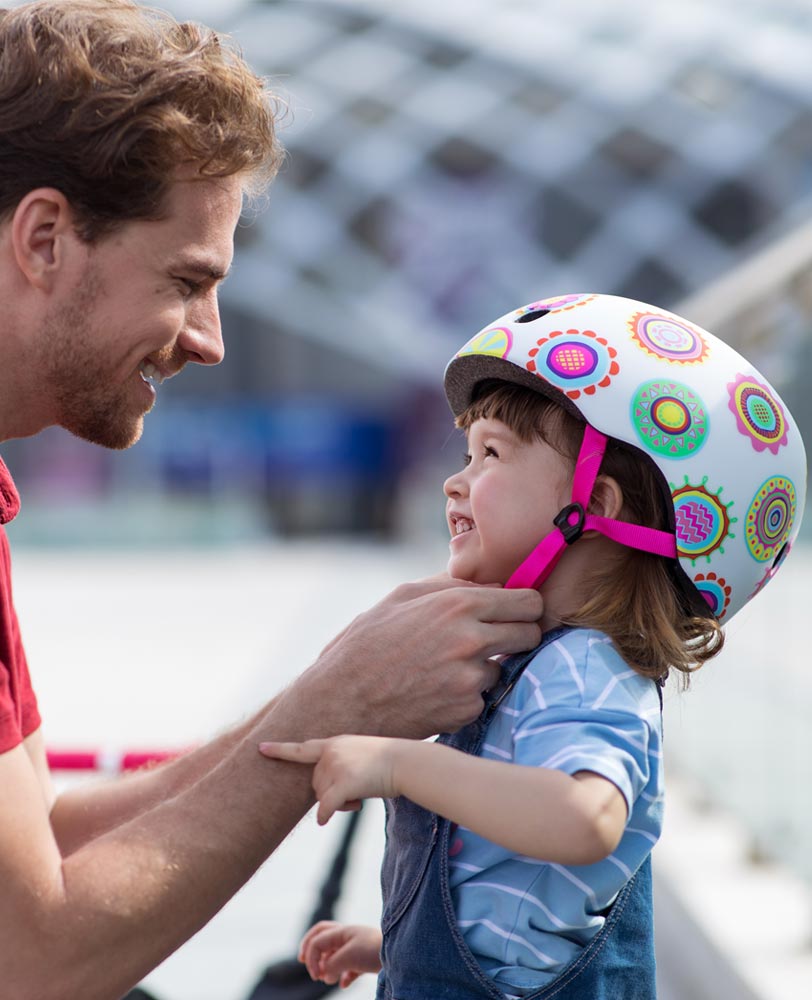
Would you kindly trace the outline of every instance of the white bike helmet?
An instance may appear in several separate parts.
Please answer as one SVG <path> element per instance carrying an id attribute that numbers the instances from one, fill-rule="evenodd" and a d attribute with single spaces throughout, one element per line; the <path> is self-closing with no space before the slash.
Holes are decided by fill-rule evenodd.
<path id="1" fill-rule="evenodd" d="M 727 621 L 774 576 L 798 534 L 806 495 L 806 455 L 801 435 L 785 404 L 764 377 L 733 349 L 708 332 L 670 312 L 634 300 L 602 294 L 574 294 L 537 301 L 505 315 L 473 337 L 448 364 L 444 383 L 451 410 L 458 416 L 472 401 L 478 383 L 496 378 L 539 391 L 588 423 L 573 483 L 573 502 L 556 517 L 555 526 L 508 582 L 508 586 L 536 586 L 546 578 L 565 547 L 587 529 L 596 529 L 624 544 L 668 557 L 690 610 Z M 595 517 L 585 512 L 608 436 L 640 450 L 658 468 L 671 522 L 665 532 Z"/>

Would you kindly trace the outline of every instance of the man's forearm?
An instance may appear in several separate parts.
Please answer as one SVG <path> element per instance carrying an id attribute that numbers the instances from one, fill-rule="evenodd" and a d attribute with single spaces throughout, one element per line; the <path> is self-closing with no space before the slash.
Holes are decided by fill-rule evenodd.
<path id="1" fill-rule="evenodd" d="M 330 687 L 318 669 L 308 672 L 283 695 L 252 720 L 192 755 L 192 766 L 182 760 L 168 766 L 161 781 L 159 773 L 133 776 L 149 789 L 121 799 L 114 810 L 108 796 L 95 811 L 89 791 L 84 808 L 94 817 L 95 836 L 73 851 L 62 863 L 61 894 L 43 922 L 28 956 L 15 948 L 16 960 L 6 974 L 6 982 L 34 983 L 30 994 L 20 987 L 20 998 L 82 995 L 87 1000 L 115 1000 L 210 919 L 273 851 L 313 803 L 309 771 L 267 761 L 259 754 L 256 744 L 272 735 L 287 739 L 302 734 L 329 736 L 362 726 L 365 712 L 357 699 L 330 698 Z M 146 809 L 123 822 L 123 805 L 133 810 L 138 803 Z M 49 954 L 47 971 L 33 973 L 43 954 Z M 47 980 L 59 969 L 59 988 L 54 993 Z M 171 797 L 154 801 L 157 794 L 172 790 Z M 103 833 L 99 818 L 106 817 L 107 829 Z M 98 954 L 108 956 L 101 970 Z M 216 763 L 212 759 L 218 750 L 225 751 Z M 70 799 L 60 806 L 68 815 Z"/>
<path id="2" fill-rule="evenodd" d="M 15 998 L 45 1000 L 81 996 L 87 1000 L 115 1000 L 209 920 L 279 844 L 312 803 L 308 774 L 301 769 L 271 765 L 257 752 L 255 732 L 264 732 L 277 708 L 280 717 L 272 727 L 288 733 L 308 728 L 311 706 L 293 690 L 283 706 L 273 705 L 249 730 L 246 723 L 236 744 L 194 781 L 189 781 L 174 796 L 92 838 L 62 861 L 59 873 L 37 870 L 33 919 L 8 927 L 10 914 L 3 920 L 4 938 L 0 951 L 0 978 Z"/>
<path id="3" fill-rule="evenodd" d="M 48 821 L 48 802 L 29 756 L 21 747 L 0 756 L 5 793 L 14 810 L 0 814 L 0 981 L 15 1000 L 60 1000 L 77 995 L 86 1000 L 115 1000 L 204 924 L 232 896 L 281 841 L 312 803 L 311 770 L 266 760 L 257 749 L 264 740 L 296 740 L 355 732 L 419 738 L 469 722 L 482 707 L 481 692 L 493 683 L 499 670 L 487 659 L 495 653 L 528 648 L 538 642 L 541 601 L 536 593 L 459 586 L 442 577 L 402 587 L 357 619 L 277 701 L 238 730 L 158 772 L 136 776 L 131 787 L 66 796 L 53 810 L 53 828 Z M 64 857 L 53 835 L 54 827 L 69 850 Z"/>
<path id="4" fill-rule="evenodd" d="M 69 855 L 93 838 L 105 833 L 173 797 L 192 785 L 224 759 L 251 731 L 273 706 L 275 700 L 254 716 L 202 746 L 198 747 L 167 763 L 146 767 L 133 774 L 106 781 L 91 782 L 62 793 L 58 798 L 51 812 L 51 824 L 62 855 Z"/>

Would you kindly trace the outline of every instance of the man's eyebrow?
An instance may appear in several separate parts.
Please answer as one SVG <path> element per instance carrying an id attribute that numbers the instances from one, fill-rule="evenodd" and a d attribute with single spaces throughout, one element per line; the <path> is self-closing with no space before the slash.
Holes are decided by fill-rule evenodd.
<path id="1" fill-rule="evenodd" d="M 174 269 L 178 269 L 186 272 L 205 277 L 217 282 L 222 282 L 229 276 L 231 268 L 225 270 L 207 260 L 191 259 L 181 259 L 175 264 Z"/>

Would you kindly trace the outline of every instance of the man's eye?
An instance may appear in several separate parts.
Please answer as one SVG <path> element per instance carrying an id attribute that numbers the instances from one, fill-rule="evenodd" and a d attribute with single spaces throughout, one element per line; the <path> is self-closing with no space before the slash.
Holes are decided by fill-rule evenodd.
<path id="1" fill-rule="evenodd" d="M 191 296 L 197 294 L 200 290 L 202 286 L 199 282 L 187 278 L 177 277 L 176 280 L 180 286 L 184 296 Z"/>

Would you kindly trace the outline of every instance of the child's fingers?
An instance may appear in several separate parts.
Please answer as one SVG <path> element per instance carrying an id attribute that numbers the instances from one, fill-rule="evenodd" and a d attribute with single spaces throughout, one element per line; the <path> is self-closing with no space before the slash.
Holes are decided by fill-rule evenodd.
<path id="1" fill-rule="evenodd" d="M 317 823 L 320 825 L 325 825 L 340 806 L 340 804 L 333 804 L 338 800 L 326 794 L 324 797 L 319 799 L 317 814 Z"/>
<path id="2" fill-rule="evenodd" d="M 350 937 L 344 944 L 328 954 L 325 954 L 321 965 L 321 977 L 325 983 L 339 984 L 344 975 L 351 973 L 355 976 L 360 974 L 356 944 Z"/>
<path id="3" fill-rule="evenodd" d="M 360 974 L 359 972 L 349 970 L 342 973 L 339 982 L 339 988 L 344 989 L 351 985 L 355 980 L 359 978 Z"/>
<path id="4" fill-rule="evenodd" d="M 305 966 L 309 975 L 314 980 L 320 978 L 320 973 L 321 967 L 324 957 L 324 951 L 312 940 L 301 950 L 300 960 Z"/>
<path id="5" fill-rule="evenodd" d="M 335 921 L 319 921 L 307 930 L 301 940 L 299 947 L 299 954 L 302 955 L 305 948 L 309 946 L 310 942 L 321 934 L 326 931 L 341 926 Z"/>
<path id="6" fill-rule="evenodd" d="M 352 793 L 344 781 L 333 781 L 329 776 L 325 779 L 317 770 L 313 777 L 313 789 L 319 802 L 319 807 L 315 818 L 322 827 L 335 812 L 357 812 L 361 807 L 361 799 L 346 797 Z"/>
<path id="7" fill-rule="evenodd" d="M 318 762 L 322 755 L 326 741 L 316 739 L 303 742 L 286 742 L 266 741 L 259 743 L 259 751 L 265 756 L 271 758 L 306 764 L 313 764 Z"/>
<path id="8" fill-rule="evenodd" d="M 324 921 L 317 924 L 307 932 L 300 945 L 299 954 L 299 959 L 306 967 L 309 975 L 315 980 L 322 978 L 325 962 L 344 940 L 344 930 L 343 925 L 334 922 Z"/>

